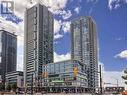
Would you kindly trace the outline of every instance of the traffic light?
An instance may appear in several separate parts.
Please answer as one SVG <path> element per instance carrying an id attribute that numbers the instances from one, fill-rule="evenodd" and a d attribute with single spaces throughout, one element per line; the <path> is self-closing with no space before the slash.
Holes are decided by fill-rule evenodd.
<path id="1" fill-rule="evenodd" d="M 76 80 L 76 77 L 74 77 L 74 80 Z"/>

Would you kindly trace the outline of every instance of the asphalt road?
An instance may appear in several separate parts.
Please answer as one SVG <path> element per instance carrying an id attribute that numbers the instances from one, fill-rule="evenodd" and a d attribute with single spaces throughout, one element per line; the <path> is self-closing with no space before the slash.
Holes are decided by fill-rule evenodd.
<path id="1" fill-rule="evenodd" d="M 91 95 L 93 94 L 83 93 L 71 93 L 65 94 L 67 93 L 51 93 L 45 94 L 37 93 L 33 95 Z M 24 94 L 19 94 L 9 93 L 7 94 L 8 93 L 4 94 L 5 95 L 26 95 Z M 112 94 L 106 93 L 108 94 L 102 94 L 105 95 L 115 95 L 117 94 Z M 3 94 L 0 93 L 0 95 L 3 95 Z M 28 95 L 32 95 L 30 94 L 25 94 Z M 122 94 L 118 94 L 116 95 L 120 95 Z"/>

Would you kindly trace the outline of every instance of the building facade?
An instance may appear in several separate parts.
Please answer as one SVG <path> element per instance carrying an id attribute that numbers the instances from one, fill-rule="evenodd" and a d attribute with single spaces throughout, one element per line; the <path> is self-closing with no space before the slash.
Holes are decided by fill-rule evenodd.
<path id="1" fill-rule="evenodd" d="M 23 82 L 24 84 L 23 79 L 23 72 L 19 71 L 12 71 L 14 72 L 10 72 L 6 74 L 6 82 L 5 83 L 7 88 L 7 85 L 11 85 L 16 84 L 18 88 L 23 88 Z"/>
<path id="2" fill-rule="evenodd" d="M 14 71 L 16 71 L 17 56 L 17 37 L 14 33 L 10 33 L 10 32 L 4 30 L 0 30 L 0 74 L 2 81 L 3 85 L 5 82 L 5 77 L 6 73 Z"/>
<path id="3" fill-rule="evenodd" d="M 25 78 L 24 84 L 25 82 L 25 87 L 29 87 L 31 85 L 31 81 L 35 81 L 33 83 L 35 84 L 32 84 L 36 87 L 40 86 L 40 82 L 42 77 L 41 78 L 42 72 L 42 66 L 46 64 L 54 62 L 53 61 L 53 27 L 53 23 L 54 21 L 52 13 L 49 10 L 48 12 L 48 8 L 43 5 L 39 4 L 37 4 L 32 7 L 26 10 L 25 17 L 25 31 L 24 54 L 24 74 Z"/>
<path id="4" fill-rule="evenodd" d="M 76 60 L 64 60 L 66 61 L 55 62 L 57 63 L 52 63 L 42 66 L 43 71 L 42 78 L 43 76 L 42 87 L 51 92 L 61 92 L 65 91 L 72 92 L 85 92 L 85 88 L 87 88 L 88 84 L 87 85 L 88 81 L 87 78 L 86 69 L 84 69 L 84 66 L 80 61 Z M 86 68 L 86 65 L 85 66 Z"/>
<path id="5" fill-rule="evenodd" d="M 71 24 L 71 58 L 77 60 L 78 60 L 84 64 L 88 65 L 87 66 L 88 83 L 88 88 L 94 89 L 94 91 L 97 86 L 98 88 L 98 62 L 97 45 L 96 27 L 95 23 L 91 17 L 80 17 L 80 18 L 73 20 Z"/>

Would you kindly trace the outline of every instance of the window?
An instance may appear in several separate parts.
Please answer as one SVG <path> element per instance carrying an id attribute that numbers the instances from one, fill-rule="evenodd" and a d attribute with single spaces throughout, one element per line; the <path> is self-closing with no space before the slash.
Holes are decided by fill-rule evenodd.
<path id="1" fill-rule="evenodd" d="M 64 72 L 64 68 L 61 68 L 60 71 L 61 73 Z"/>
<path id="2" fill-rule="evenodd" d="M 37 43 L 38 42 L 34 41 L 34 49 L 36 49 Z"/>
<path id="3" fill-rule="evenodd" d="M 37 7 L 34 7 L 34 11 L 36 12 L 37 11 Z"/>
<path id="4" fill-rule="evenodd" d="M 2 38 L 2 31 L 0 31 L 0 41 Z"/>
<path id="5" fill-rule="evenodd" d="M 35 19 L 37 17 L 37 13 L 35 11 L 34 16 Z"/>
<path id="6" fill-rule="evenodd" d="M 51 73 L 54 73 L 54 64 L 52 64 L 51 67 Z"/>
<path id="7" fill-rule="evenodd" d="M 59 73 L 59 64 L 55 64 L 55 72 L 58 73 Z"/>
<path id="8" fill-rule="evenodd" d="M 37 38 L 37 33 L 34 32 L 34 40 L 38 39 Z"/>
<path id="9" fill-rule="evenodd" d="M 1 59 L 2 59 L 0 55 L 0 62 L 1 64 Z"/>
<path id="10" fill-rule="evenodd" d="M 34 19 L 34 23 L 36 26 L 37 22 L 37 19 Z"/>
<path id="11" fill-rule="evenodd" d="M 34 31 L 37 31 L 37 27 L 38 26 L 34 25 Z"/>
<path id="12" fill-rule="evenodd" d="M 2 43 L 0 41 L 0 54 L 1 54 L 2 50 Z M 0 56 L 1 56 L 1 55 L 0 55 Z"/>

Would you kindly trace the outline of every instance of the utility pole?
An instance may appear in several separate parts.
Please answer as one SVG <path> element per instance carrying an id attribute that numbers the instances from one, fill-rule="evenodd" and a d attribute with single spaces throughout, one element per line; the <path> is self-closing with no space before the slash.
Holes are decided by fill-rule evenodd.
<path id="1" fill-rule="evenodd" d="M 102 95 L 102 72 L 101 65 L 99 65 L 99 67 L 100 73 L 99 71 L 100 75 L 100 95 Z"/>
<path id="2" fill-rule="evenodd" d="M 117 93 L 119 93 L 119 89 L 118 88 L 119 86 L 118 79 L 116 79 L 117 85 L 116 83 L 117 87 Z"/>

